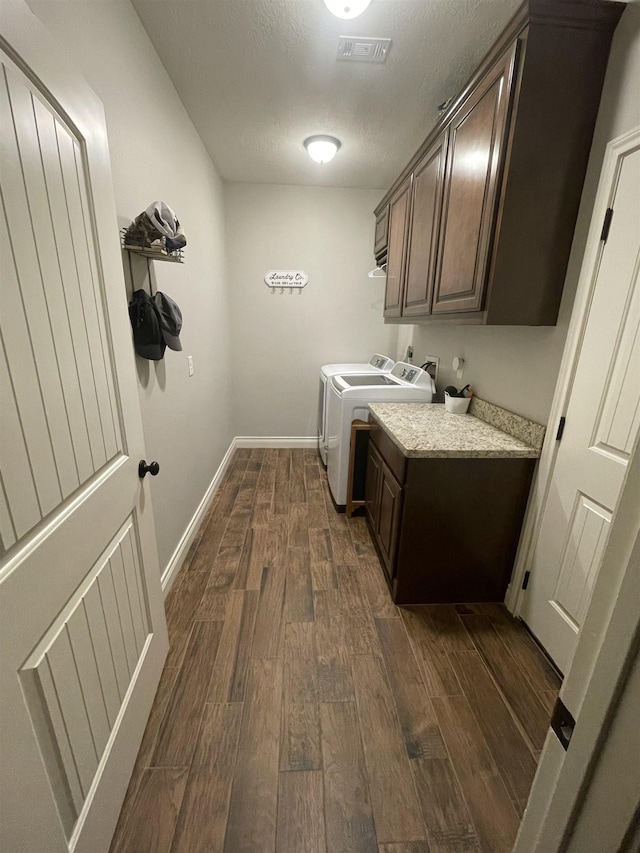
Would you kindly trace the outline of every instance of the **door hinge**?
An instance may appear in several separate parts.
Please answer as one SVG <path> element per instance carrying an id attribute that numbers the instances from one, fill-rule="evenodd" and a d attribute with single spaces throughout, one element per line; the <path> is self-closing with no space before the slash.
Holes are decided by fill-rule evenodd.
<path id="1" fill-rule="evenodd" d="M 522 589 L 525 590 L 527 589 L 530 577 L 530 571 L 527 570 L 524 575 L 523 581 L 522 584 Z"/>
<path id="2" fill-rule="evenodd" d="M 602 242 L 606 242 L 609 234 L 613 213 L 613 209 L 609 208 L 606 211 L 600 238 Z"/>
<path id="3" fill-rule="evenodd" d="M 564 430 L 566 422 L 565 415 L 560 418 L 556 436 L 556 441 L 560 441 L 563 435 Z"/>
<path id="4" fill-rule="evenodd" d="M 564 705 L 559 697 L 555 704 L 550 723 L 552 729 L 566 752 L 567 751 L 575 726 L 575 721 L 572 715 Z"/>

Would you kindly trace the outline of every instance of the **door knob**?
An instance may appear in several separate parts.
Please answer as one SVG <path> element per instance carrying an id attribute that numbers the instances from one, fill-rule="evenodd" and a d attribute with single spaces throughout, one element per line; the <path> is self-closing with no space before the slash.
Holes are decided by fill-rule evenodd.
<path id="1" fill-rule="evenodd" d="M 158 461 L 152 461 L 148 466 L 144 459 L 140 460 L 138 468 L 138 474 L 141 479 L 144 478 L 147 473 L 149 473 L 153 476 L 155 476 L 159 473 L 160 467 Z"/>

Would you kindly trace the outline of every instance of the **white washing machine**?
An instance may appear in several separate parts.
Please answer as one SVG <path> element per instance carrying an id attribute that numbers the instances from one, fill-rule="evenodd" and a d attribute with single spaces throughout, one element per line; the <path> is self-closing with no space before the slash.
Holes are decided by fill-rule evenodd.
<path id="1" fill-rule="evenodd" d="M 328 364 L 321 367 L 320 374 L 318 417 L 318 442 L 319 452 L 324 465 L 327 465 L 327 424 L 326 420 L 328 389 L 328 382 L 335 375 L 378 373 L 387 373 L 394 367 L 395 362 L 387 356 L 379 354 L 374 354 L 368 363 L 356 363 Z"/>
<path id="2" fill-rule="evenodd" d="M 354 419 L 368 420 L 368 404 L 375 402 L 421 402 L 430 403 L 435 393 L 435 385 L 431 376 L 423 369 L 407 363 L 397 362 L 389 373 L 336 374 L 327 383 L 328 393 L 327 406 L 327 467 L 329 484 L 333 498 L 338 509 L 345 508 L 347 497 L 349 451 L 351 424 Z"/>

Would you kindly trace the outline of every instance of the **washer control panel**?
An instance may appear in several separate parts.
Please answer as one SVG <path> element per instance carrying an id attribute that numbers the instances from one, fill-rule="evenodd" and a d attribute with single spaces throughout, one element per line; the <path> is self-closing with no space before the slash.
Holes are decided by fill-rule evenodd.
<path id="1" fill-rule="evenodd" d="M 384 355 L 374 354 L 369 362 L 370 365 L 381 370 L 389 371 L 394 365 L 394 361 L 390 358 Z"/>
<path id="2" fill-rule="evenodd" d="M 397 362 L 391 371 L 391 375 L 407 383 L 420 387 L 431 388 L 433 391 L 432 380 L 430 375 L 420 368 L 405 362 Z"/>

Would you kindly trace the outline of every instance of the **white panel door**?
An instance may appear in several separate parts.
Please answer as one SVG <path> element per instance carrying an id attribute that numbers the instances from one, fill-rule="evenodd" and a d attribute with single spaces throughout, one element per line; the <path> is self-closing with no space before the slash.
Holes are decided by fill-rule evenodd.
<path id="1" fill-rule="evenodd" d="M 566 425 L 559 447 L 531 567 L 531 575 L 521 615 L 563 673 L 568 669 L 590 599 L 609 531 L 631 457 L 637 445 L 640 426 L 640 149 L 627 150 L 617 173 L 610 230 L 599 260 L 590 307 L 566 414 Z"/>
<path id="2" fill-rule="evenodd" d="M 57 853 L 61 851 L 107 852 L 168 648 L 148 481 L 139 481 L 137 470 L 144 448 L 102 105 L 83 80 L 65 65 L 64 56 L 22 0 L 3 0 L 0 46 L 0 436 L 0 775 L 0 849 L 17 853 Z"/>

